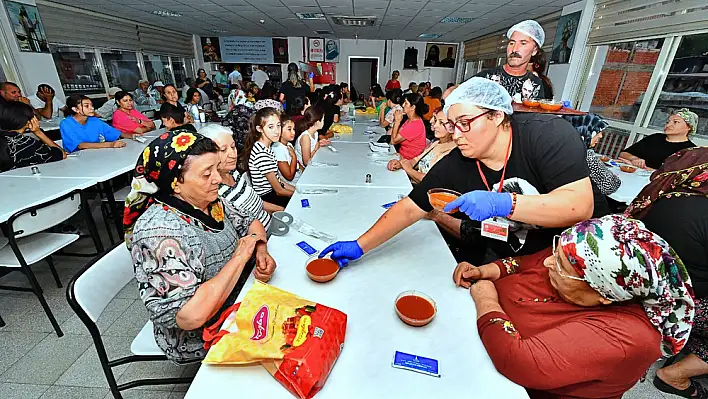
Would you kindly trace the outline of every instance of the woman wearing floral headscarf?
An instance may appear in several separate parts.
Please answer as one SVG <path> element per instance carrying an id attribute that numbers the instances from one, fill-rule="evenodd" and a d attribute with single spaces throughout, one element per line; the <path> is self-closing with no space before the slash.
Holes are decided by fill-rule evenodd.
<path id="1" fill-rule="evenodd" d="M 641 168 L 647 168 L 658 169 L 669 156 L 683 149 L 697 146 L 687 137 L 696 132 L 698 124 L 698 115 L 685 108 L 681 108 L 673 113 L 667 120 L 664 127 L 664 134 L 655 134 L 648 136 L 621 152 L 619 156 L 620 160 Z"/>
<path id="2" fill-rule="evenodd" d="M 275 262 L 267 252 L 265 231 L 261 223 L 251 215 L 234 210 L 225 214 L 223 205 L 218 195 L 221 178 L 217 168 L 220 160 L 216 144 L 210 139 L 184 128 L 177 128 L 159 136 L 148 145 L 137 163 L 131 191 L 125 202 L 124 221 L 126 244 L 132 255 L 140 295 L 154 324 L 155 341 L 169 359 L 177 363 L 185 363 L 202 360 L 206 353 L 202 336 L 202 326 L 212 323 L 225 309 L 233 304 L 252 268 L 257 279 L 267 282 L 275 268 Z M 255 266 L 251 260 L 255 254 Z"/>
<path id="3" fill-rule="evenodd" d="M 641 219 L 650 230 L 662 236 L 675 250 L 685 264 L 692 281 L 696 304 L 696 311 L 693 328 L 685 349 L 691 353 L 675 363 L 672 358 L 658 372 L 653 384 L 662 391 L 690 398 L 697 391 L 699 397 L 708 397 L 708 391 L 690 378 L 708 373 L 708 148 L 698 147 L 683 150 L 669 157 L 660 168 L 652 174 L 651 181 L 640 193 L 630 205 L 626 212 L 629 216 Z"/>
<path id="4" fill-rule="evenodd" d="M 636 383 L 657 358 L 677 354 L 687 341 L 693 321 L 694 309 L 690 279 L 681 261 L 663 239 L 645 228 L 642 223 L 619 215 L 610 215 L 599 219 L 591 219 L 572 226 L 554 238 L 552 248 L 527 256 L 503 259 L 477 268 L 465 262 L 458 266 L 453 276 L 457 286 L 469 287 L 476 306 L 478 328 L 482 341 L 498 371 L 514 382 L 525 387 L 532 398 L 619 398 Z"/>

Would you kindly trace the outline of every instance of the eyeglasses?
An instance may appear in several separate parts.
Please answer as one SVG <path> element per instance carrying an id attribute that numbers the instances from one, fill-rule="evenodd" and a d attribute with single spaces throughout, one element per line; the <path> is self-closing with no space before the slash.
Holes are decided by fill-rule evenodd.
<path id="1" fill-rule="evenodd" d="M 438 123 L 443 126 L 446 130 L 447 132 L 452 133 L 454 132 L 454 125 L 443 122 L 440 120 L 435 116 L 434 115 L 431 119 L 431 125 L 434 126 L 438 124 Z"/>
<path id="2" fill-rule="evenodd" d="M 586 281 L 582 278 L 565 274 L 561 271 L 560 262 L 558 255 L 557 248 L 557 244 L 561 238 L 558 234 L 553 237 L 553 247 L 552 245 L 553 254 L 557 272 L 560 276 L 566 278 L 579 281 Z"/>
<path id="3" fill-rule="evenodd" d="M 460 132 L 465 133 L 469 132 L 471 128 L 471 124 L 476 120 L 481 117 L 491 112 L 492 111 L 487 111 L 483 113 L 472 118 L 461 119 L 457 122 L 448 121 L 445 125 L 448 131 L 454 132 L 456 127 Z"/>

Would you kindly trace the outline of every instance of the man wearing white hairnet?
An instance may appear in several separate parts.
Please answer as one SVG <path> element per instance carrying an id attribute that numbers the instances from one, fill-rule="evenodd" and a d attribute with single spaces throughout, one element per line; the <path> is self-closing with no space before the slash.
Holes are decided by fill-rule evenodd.
<path id="1" fill-rule="evenodd" d="M 454 90 L 446 100 L 445 109 L 457 148 L 438 161 L 407 197 L 394 205 L 364 234 L 355 241 L 336 242 L 321 252 L 323 256 L 331 252 L 331 257 L 345 265 L 388 240 L 408 226 L 425 217 L 435 220 L 447 231 L 463 241 L 464 252 L 457 257 L 480 265 L 501 258 L 535 253 L 550 246 L 554 235 L 564 228 L 589 218 L 593 213 L 593 191 L 585 158 L 585 146 L 570 123 L 554 115 L 536 114 L 513 114 L 511 98 L 505 89 L 495 82 L 479 77 L 473 77 Z M 433 210 L 427 192 L 437 187 L 452 190 L 464 194 L 443 209 L 456 217 Z M 463 219 L 470 226 L 467 230 L 461 230 Z M 461 267 L 473 267 L 466 262 Z"/>
<path id="2" fill-rule="evenodd" d="M 504 65 L 482 71 L 475 76 L 487 78 L 502 85 L 512 97 L 515 102 L 521 102 L 525 96 L 536 99 L 545 98 L 544 87 L 541 78 L 526 70 L 532 56 L 536 54 L 543 45 L 545 38 L 545 34 L 542 27 L 534 20 L 525 20 L 511 27 L 507 33 L 508 42 L 506 51 L 507 59 Z"/>

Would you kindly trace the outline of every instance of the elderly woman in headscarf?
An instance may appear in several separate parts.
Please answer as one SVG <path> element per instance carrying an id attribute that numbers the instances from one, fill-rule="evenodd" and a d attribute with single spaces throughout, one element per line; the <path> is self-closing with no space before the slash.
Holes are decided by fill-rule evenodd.
<path id="1" fill-rule="evenodd" d="M 554 238 L 552 247 L 534 254 L 516 258 L 507 258 L 479 267 L 463 263 L 456 268 L 453 277 L 456 284 L 469 289 L 476 306 L 478 330 L 483 343 L 497 370 L 512 381 L 526 388 L 531 398 L 619 398 L 637 382 L 658 358 L 677 354 L 687 342 L 694 318 L 694 304 L 690 279 L 682 262 L 667 242 L 644 227 L 641 222 L 617 214 L 576 224 Z"/>
<path id="2" fill-rule="evenodd" d="M 218 194 L 221 176 L 218 170 L 219 160 L 219 149 L 213 141 L 197 133 L 182 129 L 175 129 L 156 138 L 147 147 L 137 162 L 131 191 L 125 202 L 124 223 L 126 244 L 131 253 L 140 295 L 154 324 L 154 333 L 157 344 L 165 353 L 168 359 L 180 364 L 202 360 L 206 354 L 202 333 L 204 326 L 213 323 L 225 309 L 233 304 L 252 270 L 256 278 L 262 281 L 268 281 L 276 266 L 266 247 L 266 235 L 262 224 L 251 215 L 230 208 L 226 213 Z"/>
<path id="3" fill-rule="evenodd" d="M 609 195 L 618 190 L 621 184 L 621 180 L 607 168 L 593 149 L 602 137 L 602 133 L 609 125 L 604 119 L 594 114 L 589 113 L 585 115 L 579 115 L 563 116 L 578 132 L 587 147 L 586 158 L 592 182 L 597 186 L 603 195 Z"/>
<path id="4" fill-rule="evenodd" d="M 641 168 L 647 168 L 658 169 L 669 156 L 683 149 L 697 146 L 687 137 L 696 132 L 698 124 L 698 115 L 686 108 L 681 108 L 670 115 L 665 124 L 663 134 L 659 133 L 648 136 L 621 152 L 619 155 L 620 160 Z"/>
<path id="5" fill-rule="evenodd" d="M 708 397 L 708 391 L 691 377 L 708 374 L 708 296 L 708 148 L 698 147 L 683 150 L 669 157 L 659 169 L 652 174 L 651 181 L 637 196 L 626 211 L 627 215 L 642 220 L 649 229 L 663 237 L 675 250 L 684 262 L 693 284 L 696 304 L 696 312 L 693 329 L 686 346 L 689 355 L 674 363 L 672 358 L 658 372 L 653 384 L 661 391 L 689 398 L 698 393 L 697 397 Z"/>

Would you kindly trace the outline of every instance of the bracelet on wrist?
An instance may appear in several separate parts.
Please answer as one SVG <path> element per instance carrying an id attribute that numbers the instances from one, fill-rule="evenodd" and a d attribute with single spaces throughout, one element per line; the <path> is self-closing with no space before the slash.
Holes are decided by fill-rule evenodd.
<path id="1" fill-rule="evenodd" d="M 512 217 L 515 211 L 517 203 L 517 193 L 513 192 L 511 193 L 512 199 L 512 205 L 510 213 L 507 215 L 507 219 L 508 218 Z"/>

